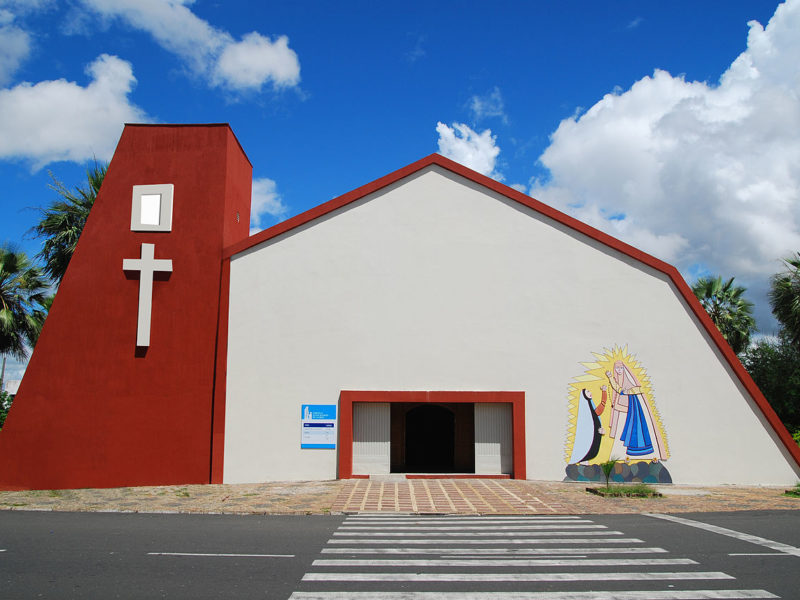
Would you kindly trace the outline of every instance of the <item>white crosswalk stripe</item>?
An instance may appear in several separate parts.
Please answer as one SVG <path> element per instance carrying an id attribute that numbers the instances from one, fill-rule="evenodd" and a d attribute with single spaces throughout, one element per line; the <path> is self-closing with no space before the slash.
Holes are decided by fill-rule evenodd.
<path id="1" fill-rule="evenodd" d="M 313 562 L 313 566 L 369 566 L 392 567 L 424 566 L 435 567 L 476 567 L 521 566 L 605 566 L 611 567 L 620 566 L 656 566 L 697 564 L 695 560 L 682 558 L 658 559 L 599 559 L 569 558 L 557 559 L 550 558 L 546 559 L 398 559 L 318 559 Z"/>
<path id="2" fill-rule="evenodd" d="M 573 516 L 511 516 L 479 517 L 360 514 L 348 516 L 321 551 L 289 600 L 658 600 L 765 599 L 778 597 L 766 590 L 716 589 L 736 579 L 725 572 L 703 570 L 696 560 L 671 555 L 663 548 L 646 546 L 643 541 L 584 518 Z M 645 586 L 653 589 L 613 590 L 614 585 Z M 701 582 L 715 582 L 711 589 Z M 673 589 L 694 586 L 698 589 Z"/>
<path id="3" fill-rule="evenodd" d="M 552 582 L 559 581 L 631 581 L 654 580 L 686 580 L 701 579 L 705 580 L 734 579 L 733 577 L 722 572 L 561 572 L 527 573 L 356 573 L 308 573 L 303 577 L 303 581 L 415 581 L 438 582 L 501 582 L 534 581 Z"/>
<path id="4" fill-rule="evenodd" d="M 602 525 L 564 526 L 560 527 L 556 526 L 545 525 L 537 526 L 510 528 L 498 532 L 497 527 L 491 531 L 440 531 L 441 528 L 429 528 L 421 530 L 443 537 L 481 537 L 502 536 L 515 537 L 519 535 L 519 531 L 538 530 L 532 535 L 576 535 L 574 530 L 580 529 L 579 535 L 601 535 L 607 532 L 599 533 L 595 532 L 587 533 L 586 530 L 608 529 Z M 347 531 L 336 531 L 333 536 L 346 537 L 369 537 L 374 535 L 374 531 Z M 419 536 L 421 532 L 399 532 L 382 530 L 381 535 L 385 537 L 412 537 Z M 538 531 L 547 529 L 552 531 Z"/>
<path id="5" fill-rule="evenodd" d="M 484 517 L 440 518 L 433 517 L 422 519 L 417 518 L 405 519 L 378 519 L 374 518 L 366 519 L 347 519 L 348 525 L 372 525 L 376 524 L 383 525 L 442 525 L 450 523 L 469 525 L 506 525 L 514 523 L 528 525 L 535 523 L 591 523 L 591 521 L 577 517 L 532 517 L 500 519 L 496 517 Z"/>
<path id="6" fill-rule="evenodd" d="M 574 543 L 589 544 L 595 543 L 599 544 L 618 543 L 643 543 L 639 538 L 593 538 L 577 537 L 549 538 L 543 537 L 527 538 L 473 539 L 457 540 L 440 537 L 419 539 L 415 538 L 411 539 L 407 538 L 400 540 L 368 537 L 364 539 L 349 539 L 335 538 L 329 540 L 329 544 L 390 544 L 394 545 L 403 544 L 430 544 L 457 543 L 470 545 L 493 544 L 570 544 Z M 580 532 L 580 535 L 619 535 L 623 533 L 616 531 L 609 531 L 605 532 Z M 561 532 L 552 534 L 566 536 L 579 534 L 575 532 Z M 536 535 L 545 535 L 541 533 Z"/>
<path id="7" fill-rule="evenodd" d="M 665 549 L 654 547 L 572 547 L 555 549 L 551 548 L 339 548 L 322 548 L 322 554 L 372 554 L 376 555 L 385 554 L 430 554 L 453 555 L 476 555 L 480 556 L 493 555 L 533 556 L 542 555 L 549 555 L 616 554 L 634 554 L 667 553 Z"/>
<path id="8" fill-rule="evenodd" d="M 468 532 L 463 535 L 469 535 L 471 531 L 479 532 L 488 530 L 495 531 L 519 531 L 542 530 L 587 529 L 607 529 L 607 526 L 592 524 L 581 524 L 589 521 L 573 521 L 568 523 L 524 525 L 490 525 L 482 526 L 478 525 L 450 526 L 437 525 L 431 526 L 416 525 L 410 526 L 391 525 L 387 526 L 344 526 L 339 529 L 340 532 L 356 532 L 347 534 L 355 535 L 359 532 L 370 532 L 376 530 L 391 532 L 401 531 L 406 532 L 433 531 L 457 531 Z M 386 535 L 404 535 L 394 533 Z"/>
<path id="9" fill-rule="evenodd" d="M 770 599 L 779 597 L 762 590 L 694 590 L 688 591 L 666 590 L 667 591 L 559 592 L 349 592 L 294 592 L 289 600 L 743 600 Z"/>

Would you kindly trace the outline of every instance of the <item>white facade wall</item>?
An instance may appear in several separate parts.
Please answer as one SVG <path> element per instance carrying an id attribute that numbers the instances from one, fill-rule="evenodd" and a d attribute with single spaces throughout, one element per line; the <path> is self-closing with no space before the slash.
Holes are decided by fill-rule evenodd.
<path id="1" fill-rule="evenodd" d="M 530 209 L 434 165 L 328 215 L 232 257 L 231 272 L 224 466 L 225 483 L 336 478 L 337 450 L 300 450 L 300 404 L 336 404 L 341 390 L 432 390 L 525 391 L 527 475 L 530 479 L 561 480 L 564 476 L 568 386 L 595 351 L 627 345 L 649 373 L 672 455 L 666 464 L 676 483 L 786 484 L 795 482 L 800 474 L 775 434 L 760 422 L 764 419 L 668 277 Z"/>

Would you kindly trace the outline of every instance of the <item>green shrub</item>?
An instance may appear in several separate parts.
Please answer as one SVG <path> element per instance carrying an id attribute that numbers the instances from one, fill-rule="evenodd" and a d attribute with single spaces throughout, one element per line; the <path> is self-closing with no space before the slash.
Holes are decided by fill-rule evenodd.
<path id="1" fill-rule="evenodd" d="M 609 460 L 602 463 L 600 463 L 600 467 L 605 477 L 606 481 L 606 488 L 610 487 L 610 476 L 615 466 L 619 459 L 615 458 L 610 458 Z"/>
<path id="2" fill-rule="evenodd" d="M 620 496 L 625 497 L 647 497 L 660 496 L 661 494 L 651 486 L 643 483 L 637 483 L 639 484 L 623 485 L 619 485 L 604 491 L 604 495 L 616 497 Z"/>

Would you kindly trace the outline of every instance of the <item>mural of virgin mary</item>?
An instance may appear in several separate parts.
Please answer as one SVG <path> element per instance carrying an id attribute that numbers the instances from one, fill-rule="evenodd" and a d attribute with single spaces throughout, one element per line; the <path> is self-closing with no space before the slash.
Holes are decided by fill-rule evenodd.
<path id="1" fill-rule="evenodd" d="M 643 392 L 640 381 L 623 362 L 618 360 L 614 364 L 614 372 L 605 372 L 613 392 L 611 407 L 612 411 L 609 436 L 615 439 L 612 455 L 624 453 L 627 459 L 659 461 L 667 458 L 664 441 L 660 430 L 655 424 L 650 405 Z"/>

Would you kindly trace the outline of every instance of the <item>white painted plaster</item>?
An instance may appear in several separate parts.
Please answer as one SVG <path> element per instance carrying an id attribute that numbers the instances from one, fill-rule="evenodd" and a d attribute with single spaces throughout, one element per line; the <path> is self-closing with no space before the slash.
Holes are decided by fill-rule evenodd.
<path id="1" fill-rule="evenodd" d="M 123 271 L 138 273 L 139 283 L 136 347 L 148 347 L 150 340 L 152 309 L 152 298 L 153 284 L 155 273 L 172 273 L 172 259 L 154 259 L 155 245 L 148 243 L 141 243 L 140 259 L 123 259 Z"/>
<path id="2" fill-rule="evenodd" d="M 779 440 L 762 426 L 755 406 L 667 277 L 570 229 L 435 165 L 323 218 L 232 258 L 224 460 L 224 480 L 231 483 L 276 480 L 329 479 L 337 477 L 337 450 L 300 450 L 299 405 L 337 402 L 340 390 L 457 390 L 524 391 L 526 395 L 527 478 L 560 481 L 564 476 L 568 386 L 595 352 L 625 343 L 648 371 L 672 455 L 666 464 L 676 483 L 786 484 L 795 482 L 800 474 L 786 459 Z"/>
<path id="3" fill-rule="evenodd" d="M 152 185 L 133 185 L 132 192 L 131 230 L 138 232 L 169 232 L 172 228 L 172 222 L 174 191 L 174 184 L 156 184 Z"/>

